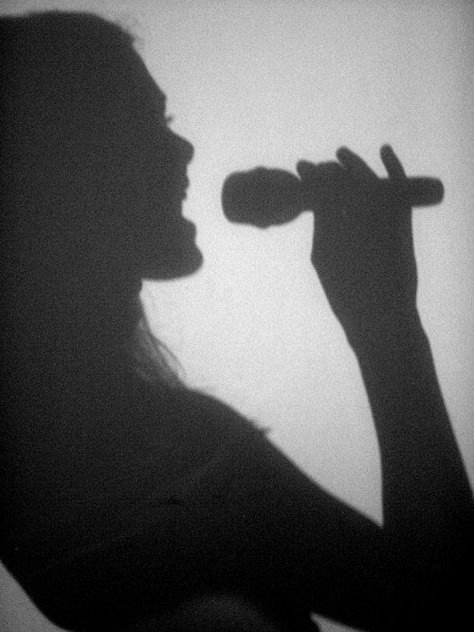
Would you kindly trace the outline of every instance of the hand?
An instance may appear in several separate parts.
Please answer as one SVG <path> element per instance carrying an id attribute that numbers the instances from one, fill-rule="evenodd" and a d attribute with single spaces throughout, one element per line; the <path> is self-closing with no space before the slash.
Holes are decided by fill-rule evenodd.
<path id="1" fill-rule="evenodd" d="M 406 176 L 403 167 L 391 148 L 385 145 L 381 150 L 381 157 L 393 186 L 388 189 L 362 159 L 346 148 L 339 149 L 336 155 L 339 161 L 316 165 L 303 161 L 298 163 L 297 170 L 302 180 L 305 194 L 315 212 L 315 231 L 311 258 L 331 306 L 353 346 L 361 344 L 371 333 L 380 332 L 388 324 L 396 323 L 399 318 L 416 314 L 416 298 L 417 280 L 411 221 L 411 210 L 407 198 Z"/>

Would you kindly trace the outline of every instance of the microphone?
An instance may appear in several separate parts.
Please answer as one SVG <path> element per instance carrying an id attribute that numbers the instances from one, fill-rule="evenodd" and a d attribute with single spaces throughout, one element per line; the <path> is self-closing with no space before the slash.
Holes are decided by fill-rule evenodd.
<path id="1" fill-rule="evenodd" d="M 221 198 L 224 214 L 231 222 L 249 224 L 259 227 L 265 227 L 286 223 L 292 220 L 302 212 L 315 206 L 315 202 L 309 203 L 305 196 L 301 180 L 292 173 L 279 169 L 268 169 L 260 167 L 249 171 L 232 173 L 224 181 Z M 444 195 L 443 183 L 438 179 L 429 177 L 411 177 L 406 180 L 406 189 L 403 193 L 406 197 L 410 206 L 428 206 L 440 203 Z M 396 195 L 400 192 L 390 179 L 381 179 L 380 182 L 384 188 Z"/>

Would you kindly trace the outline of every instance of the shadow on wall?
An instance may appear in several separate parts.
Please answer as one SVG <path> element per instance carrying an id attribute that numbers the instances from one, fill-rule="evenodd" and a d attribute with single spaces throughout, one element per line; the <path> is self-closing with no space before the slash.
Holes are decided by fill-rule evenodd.
<path id="1" fill-rule="evenodd" d="M 147 617 L 169 629 L 196 630 L 217 619 L 227 632 L 248 624 L 260 632 L 313 632 L 312 611 L 364 629 L 402 630 L 408 611 L 412 625 L 446 627 L 466 590 L 466 551 L 472 540 L 472 497 L 436 378 L 431 351 L 416 308 L 417 274 L 411 222 L 410 182 L 392 148 L 380 150 L 390 187 L 348 148 L 339 149 L 336 161 L 297 164 L 305 204 L 317 214 L 318 225 L 310 258 L 330 306 L 358 360 L 376 426 L 382 460 L 384 520 L 382 528 L 308 478 L 249 421 L 225 404 L 187 388 L 173 372 L 160 344 L 151 337 L 138 300 L 143 278 L 159 280 L 183 278 L 199 270 L 202 262 L 194 226 L 181 215 L 194 148 L 169 128 L 165 97 L 150 76 L 129 35 L 115 25 L 89 15 L 56 13 L 2 21 L 3 62 L 8 90 L 2 170 L 7 184 L 1 259 L 7 299 L 1 304 L 2 380 L 2 424 L 0 501 L 9 510 L 2 526 L 0 558 L 44 613 L 59 625 L 80 630 L 147 630 Z M 25 607 L 24 595 L 13 582 L 10 596 Z M 250 183 L 245 177 L 239 207 L 245 206 Z M 229 604 L 238 611 L 229 618 Z"/>

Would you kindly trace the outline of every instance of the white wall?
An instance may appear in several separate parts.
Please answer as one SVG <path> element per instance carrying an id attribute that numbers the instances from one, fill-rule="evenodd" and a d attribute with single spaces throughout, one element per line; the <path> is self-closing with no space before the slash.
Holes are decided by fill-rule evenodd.
<path id="1" fill-rule="evenodd" d="M 155 332 L 174 350 L 185 370 L 189 383 L 213 393 L 272 430 L 271 437 L 316 480 L 378 521 L 381 515 L 379 458 L 369 411 L 356 364 L 308 261 L 313 218 L 307 213 L 292 224 L 264 231 L 227 224 L 220 209 L 220 185 L 228 172 L 261 164 L 293 169 L 297 159 L 328 160 L 342 143 L 356 150 L 382 175 L 378 147 L 389 141 L 400 155 L 409 175 L 433 175 L 442 179 L 446 192 L 442 206 L 415 210 L 415 233 L 419 272 L 419 306 L 431 340 L 443 392 L 469 473 L 474 482 L 474 433 L 472 422 L 474 391 L 474 328 L 471 321 L 474 302 L 474 103 L 472 86 L 474 5 L 454 0 L 409 1 L 199 0 L 73 1 L 3 2 L 3 12 L 32 8 L 87 8 L 124 21 L 140 38 L 140 50 L 157 82 L 168 95 L 169 113 L 175 115 L 174 129 L 193 142 L 197 153 L 190 169 L 191 183 L 185 213 L 195 221 L 206 264 L 199 274 L 184 281 L 147 284 L 143 294 Z"/>

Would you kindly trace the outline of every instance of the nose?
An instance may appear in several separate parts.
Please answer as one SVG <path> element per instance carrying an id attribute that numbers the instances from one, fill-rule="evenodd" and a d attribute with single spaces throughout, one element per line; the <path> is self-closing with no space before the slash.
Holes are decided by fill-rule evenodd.
<path id="1" fill-rule="evenodd" d="M 176 148 L 177 153 L 182 160 L 187 163 L 191 162 L 193 158 L 194 154 L 194 147 L 189 141 L 182 137 L 174 133 L 173 134 L 173 138 Z"/>

